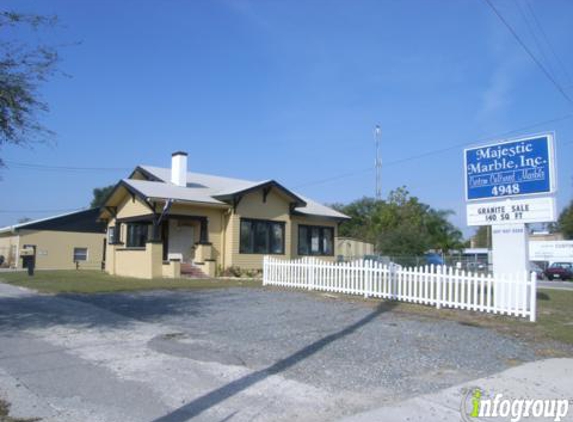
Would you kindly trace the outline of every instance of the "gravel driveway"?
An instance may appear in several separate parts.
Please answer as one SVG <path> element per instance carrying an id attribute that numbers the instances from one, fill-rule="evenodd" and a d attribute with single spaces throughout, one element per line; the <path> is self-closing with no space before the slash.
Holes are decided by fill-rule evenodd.
<path id="1" fill-rule="evenodd" d="M 450 321 L 426 320 L 392 312 L 392 304 L 373 307 L 371 303 L 352 302 L 299 292 L 245 288 L 239 289 L 195 291 L 161 291 L 126 294 L 75 295 L 59 296 L 41 295 L 0 284 L 0 396 L 9 399 L 18 415 L 42 417 L 46 420 L 123 421 L 246 420 L 332 420 L 398 400 L 426 393 L 503 370 L 512 362 L 535 360 L 531 347 L 486 329 L 463 325 Z"/>

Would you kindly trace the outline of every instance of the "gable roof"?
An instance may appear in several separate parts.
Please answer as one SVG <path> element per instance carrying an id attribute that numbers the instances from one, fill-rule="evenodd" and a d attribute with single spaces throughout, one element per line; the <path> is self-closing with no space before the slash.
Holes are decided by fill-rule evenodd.
<path id="1" fill-rule="evenodd" d="M 105 233 L 105 224 L 96 221 L 99 214 L 99 208 L 94 208 L 86 210 L 76 211 L 45 218 L 34 220 L 5 227 L 0 229 L 0 233 L 5 233 L 10 232 L 15 233 L 19 230 L 23 229 L 30 230 L 40 230 L 61 231 L 74 232 L 97 233 Z"/>
<path id="2" fill-rule="evenodd" d="M 235 196 L 242 195 L 251 191 L 270 187 L 278 189 L 285 195 L 292 199 L 294 206 L 294 212 L 301 215 L 314 216 L 342 219 L 348 219 L 349 217 L 331 208 L 304 197 L 286 188 L 274 180 L 267 180 L 258 182 L 191 172 L 187 172 L 187 187 L 176 186 L 171 181 L 171 169 L 148 166 L 138 166 L 131 175 L 139 172 L 150 180 L 123 179 L 120 183 L 130 190 L 139 194 L 145 198 L 154 199 L 169 199 L 217 205 L 224 205 Z"/>
<path id="3" fill-rule="evenodd" d="M 149 199 L 172 199 L 177 201 L 192 202 L 219 205 L 226 205 L 226 203 L 214 198 L 205 188 L 192 186 L 184 187 L 179 186 L 169 183 L 158 181 L 151 181 L 128 179 L 124 179 L 120 182 L 129 190 L 140 195 L 141 197 Z"/>

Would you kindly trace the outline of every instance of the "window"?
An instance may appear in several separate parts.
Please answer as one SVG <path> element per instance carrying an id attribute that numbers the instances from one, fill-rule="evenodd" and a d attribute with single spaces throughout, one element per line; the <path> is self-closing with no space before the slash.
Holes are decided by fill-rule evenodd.
<path id="1" fill-rule="evenodd" d="M 146 242 L 148 237 L 148 230 L 149 226 L 146 224 L 127 224 L 127 232 L 126 247 L 145 247 Z"/>
<path id="2" fill-rule="evenodd" d="M 108 244 L 112 245 L 115 244 L 119 243 L 119 232 L 118 227 L 114 226 L 108 228 Z"/>
<path id="3" fill-rule="evenodd" d="M 284 242 L 285 222 L 276 222 L 264 220 L 241 219 L 240 232 L 240 253 L 263 254 L 284 254 Z"/>
<path id="4" fill-rule="evenodd" d="M 332 227 L 313 226 L 299 225 L 298 230 L 298 254 L 302 256 L 307 255 L 311 255 L 330 256 L 334 255 L 334 228 Z"/>
<path id="5" fill-rule="evenodd" d="M 81 248 L 75 247 L 73 251 L 73 262 L 83 261 L 87 261 L 88 253 L 88 249 L 86 248 Z"/>

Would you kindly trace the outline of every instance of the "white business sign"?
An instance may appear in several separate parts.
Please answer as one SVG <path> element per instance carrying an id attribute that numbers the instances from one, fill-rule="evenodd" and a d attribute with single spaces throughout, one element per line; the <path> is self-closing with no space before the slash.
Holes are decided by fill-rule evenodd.
<path id="1" fill-rule="evenodd" d="M 467 204 L 467 222 L 469 226 L 503 225 L 521 223 L 535 223 L 552 222 L 556 220 L 555 198 L 551 197 L 541 197 L 539 198 L 528 198 L 499 200 Z"/>
<path id="2" fill-rule="evenodd" d="M 555 198 L 556 188 L 554 143 L 554 135 L 549 133 L 478 146 L 464 150 L 464 172 L 467 207 L 467 226 L 492 226 L 492 253 L 494 274 L 521 274 L 528 270 L 528 244 L 526 224 L 552 222 L 556 220 Z M 495 292 L 496 301 L 503 300 L 503 292 Z"/>
<path id="3" fill-rule="evenodd" d="M 495 275 L 505 274 L 506 275 L 521 275 L 528 270 L 528 232 L 525 224 L 520 224 L 496 225 L 492 226 L 492 241 L 493 251 L 492 255 L 493 265 L 493 271 Z M 506 294 L 505 288 L 502 284 L 497 286 L 494 291 L 494 303 L 500 307 L 511 307 L 514 300 L 523 300 L 525 291 L 521 290 L 515 299 Z M 525 283 L 527 277 L 521 276 L 524 282 L 520 289 L 525 289 Z"/>
<path id="4" fill-rule="evenodd" d="M 529 241 L 529 258 L 533 261 L 557 261 L 561 260 L 566 261 L 573 261 L 573 241 Z"/>

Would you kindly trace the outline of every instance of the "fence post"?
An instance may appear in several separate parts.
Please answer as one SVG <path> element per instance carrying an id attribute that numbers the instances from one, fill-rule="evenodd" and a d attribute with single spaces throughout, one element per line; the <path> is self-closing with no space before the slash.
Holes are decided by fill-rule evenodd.
<path id="1" fill-rule="evenodd" d="M 442 292 L 442 283 L 441 270 L 441 266 L 437 266 L 436 269 L 436 291 L 436 307 L 437 309 L 441 309 Z"/>
<path id="2" fill-rule="evenodd" d="M 267 283 L 268 271 L 268 256 L 265 255 L 263 259 L 263 285 L 264 287 Z"/>
<path id="3" fill-rule="evenodd" d="M 369 268 L 368 262 L 363 259 L 361 261 L 361 268 L 363 276 L 364 298 L 368 298 L 370 289 L 370 274 L 368 270 L 368 266 Z"/>
<path id="4" fill-rule="evenodd" d="M 394 300 L 396 299 L 395 290 L 395 273 L 396 269 L 394 265 L 387 265 L 388 273 L 387 271 L 388 277 L 388 295 L 389 299 Z"/>
<path id="5" fill-rule="evenodd" d="M 308 281 L 308 288 L 309 290 L 313 290 L 314 286 L 314 258 L 310 258 L 307 262 L 307 267 L 309 272 Z"/>
<path id="6" fill-rule="evenodd" d="M 531 274 L 531 278 L 530 289 L 531 289 L 530 296 L 530 321 L 532 322 L 536 322 L 536 300 L 537 280 L 537 276 L 536 272 L 532 272 Z"/>

